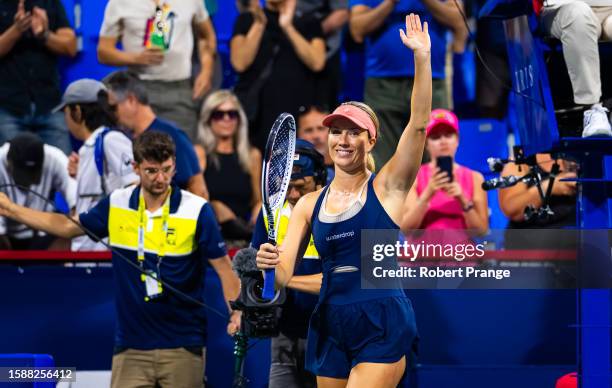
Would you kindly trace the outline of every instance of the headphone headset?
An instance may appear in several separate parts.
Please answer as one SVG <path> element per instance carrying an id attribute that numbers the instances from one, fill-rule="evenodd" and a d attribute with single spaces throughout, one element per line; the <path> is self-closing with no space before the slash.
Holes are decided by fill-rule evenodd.
<path id="1" fill-rule="evenodd" d="M 314 163 L 314 176 L 315 183 L 324 186 L 327 182 L 327 168 L 324 162 L 324 157 L 315 149 L 311 147 L 305 147 L 298 144 L 296 144 L 295 153 L 309 157 Z"/>

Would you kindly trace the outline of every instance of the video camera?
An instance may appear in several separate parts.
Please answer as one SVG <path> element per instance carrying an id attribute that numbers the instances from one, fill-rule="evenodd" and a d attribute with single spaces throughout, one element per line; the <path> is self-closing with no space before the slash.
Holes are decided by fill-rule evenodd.
<path id="1" fill-rule="evenodd" d="M 256 265 L 256 255 L 257 251 L 253 248 L 243 248 L 233 257 L 233 268 L 241 280 L 241 291 L 239 296 L 236 301 L 231 302 L 232 308 L 243 312 L 241 332 L 250 338 L 263 338 L 277 336 L 279 333 L 279 320 L 281 312 L 281 307 L 285 300 L 286 296 L 284 289 L 277 290 L 273 298 L 270 300 L 262 298 L 263 284 L 263 277 L 261 272 Z"/>
<path id="2" fill-rule="evenodd" d="M 529 170 L 524 176 L 515 176 L 511 175 L 502 177 L 494 178 L 483 182 L 482 187 L 484 191 L 510 187 L 522 182 L 528 185 L 537 187 L 543 205 L 538 208 L 531 205 L 527 206 L 524 210 L 524 217 L 526 221 L 546 221 L 551 219 L 555 215 L 549 205 L 553 186 L 556 177 L 560 172 L 560 167 L 556 160 L 560 155 L 553 155 L 554 163 L 546 179 L 545 173 L 538 165 L 535 155 L 525 156 L 522 146 L 514 146 L 513 149 L 515 157 L 512 159 L 488 158 L 487 161 L 489 168 L 492 172 L 501 172 L 507 163 L 516 163 L 519 167 L 519 171 L 521 171 L 520 165 L 527 165 Z M 546 193 L 542 189 L 542 182 L 546 180 L 549 182 Z"/>

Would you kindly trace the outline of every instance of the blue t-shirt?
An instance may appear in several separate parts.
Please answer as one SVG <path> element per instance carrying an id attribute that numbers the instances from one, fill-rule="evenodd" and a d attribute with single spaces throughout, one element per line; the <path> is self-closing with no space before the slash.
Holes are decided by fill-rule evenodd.
<path id="1" fill-rule="evenodd" d="M 98 237 L 109 237 L 109 242 L 113 248 L 112 258 L 114 273 L 117 324 L 115 347 L 146 350 L 185 347 L 202 347 L 206 341 L 206 309 L 165 288 L 161 295 L 149 301 L 145 301 L 146 290 L 140 274 L 133 266 L 138 266 L 137 253 L 138 201 L 140 187 L 117 190 L 102 200 L 92 209 L 78 216 L 83 226 Z M 226 249 L 211 207 L 204 199 L 174 187 L 171 197 L 165 255 L 159 265 L 159 274 L 161 279 L 192 298 L 202 301 L 206 266 L 209 260 L 226 256 Z M 146 232 L 144 269 L 157 271 L 158 260 L 156 246 L 149 239 L 155 236 Z M 154 228 L 159 227 L 160 219 L 154 220 L 155 212 L 149 216 L 153 220 Z"/>
<path id="2" fill-rule="evenodd" d="M 193 176 L 201 173 L 198 159 L 192 144 L 187 135 L 180 129 L 173 124 L 156 117 L 155 119 L 146 130 L 153 130 L 163 132 L 171 136 L 176 146 L 176 173 L 173 179 L 173 184 L 177 185 L 182 189 L 186 189 L 189 179 Z"/>
<path id="3" fill-rule="evenodd" d="M 427 20 L 431 42 L 431 52 L 432 74 L 433 78 L 443 79 L 445 75 L 444 70 L 448 28 L 436 21 L 420 0 L 400 0 L 382 26 L 365 38 L 366 52 L 366 78 L 401 77 L 414 76 L 414 60 L 411 51 L 402 44 L 398 29 L 405 29 L 405 16 L 411 12 L 419 15 L 422 23 Z M 349 8 L 358 5 L 364 5 L 374 9 L 384 0 L 349 0 Z"/>

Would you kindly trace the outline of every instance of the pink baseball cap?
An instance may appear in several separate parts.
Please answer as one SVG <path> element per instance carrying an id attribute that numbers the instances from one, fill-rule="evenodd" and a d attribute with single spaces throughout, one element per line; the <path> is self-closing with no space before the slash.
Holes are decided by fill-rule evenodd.
<path id="1" fill-rule="evenodd" d="M 334 120 L 341 118 L 348 119 L 360 128 L 367 130 L 372 138 L 377 138 L 377 133 L 376 126 L 368 113 L 355 105 L 347 104 L 343 104 L 338 107 L 330 114 L 325 117 L 322 122 L 324 126 L 331 127 Z"/>
<path id="2" fill-rule="evenodd" d="M 426 129 L 426 136 L 428 137 L 434 131 L 444 128 L 450 128 L 458 134 L 459 132 L 459 124 L 457 116 L 452 112 L 448 110 L 442 109 L 436 109 L 431 112 L 429 124 L 428 122 Z"/>

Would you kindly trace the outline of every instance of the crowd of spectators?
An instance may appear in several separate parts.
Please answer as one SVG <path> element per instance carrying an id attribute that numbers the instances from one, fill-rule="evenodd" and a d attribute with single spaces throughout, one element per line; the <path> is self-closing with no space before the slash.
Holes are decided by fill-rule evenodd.
<path id="1" fill-rule="evenodd" d="M 433 108 L 446 109 L 453 107 L 449 62 L 465 51 L 469 36 L 462 14 L 474 9 L 458 1 L 423 0 L 297 0 L 235 1 L 239 13 L 232 26 L 229 59 L 237 78 L 232 90 L 211 90 L 218 41 L 205 1 L 107 1 L 96 51 L 100 63 L 124 68 L 99 81 L 81 80 L 72 84 L 61 100 L 58 58 L 77 54 L 75 35 L 60 1 L 3 2 L 0 29 L 0 142 L 9 156 L 9 141 L 27 132 L 39 144 L 59 148 L 66 156 L 70 178 L 80 182 L 75 193 L 65 193 L 68 205 L 79 211 L 96 203 L 103 195 L 136 179 L 130 172 L 130 141 L 151 128 L 170 134 L 177 146 L 177 170 L 174 181 L 178 186 L 210 200 L 226 239 L 248 241 L 261 204 L 259 187 L 261 155 L 270 126 L 280 112 L 290 112 L 297 118 L 298 136 L 309 141 L 324 157 L 329 182 L 334 174 L 327 146 L 327 130 L 321 119 L 339 103 L 343 81 L 341 56 L 346 39 L 363 44 L 365 63 L 364 100 L 378 113 L 384 133 L 373 156 L 377 166 L 389 160 L 404 124 L 410 118 L 409 101 L 415 67 L 402 55 L 396 33 L 406 13 L 415 11 L 428 23 L 432 44 Z M 605 1 L 548 1 L 542 9 L 535 5 L 544 33 L 561 40 L 574 93 L 575 103 L 584 107 L 584 135 L 607 135 L 612 131 L 602 99 L 598 63 L 597 41 L 610 39 L 610 5 Z M 428 133 L 429 163 L 423 166 L 406 207 L 405 228 L 429 227 L 435 212 L 457 218 L 456 227 L 475 228 L 482 234 L 488 228 L 486 196 L 479 187 L 483 177 L 454 162 L 454 179 L 437 171 L 436 158 L 441 155 L 454 157 L 459 138 L 457 125 Z M 481 115 L 502 117 L 506 105 L 503 89 L 491 82 L 477 82 Z M 476 43 L 482 46 L 485 60 L 497 62 L 503 79 L 503 53 L 495 54 L 501 32 L 494 22 L 479 21 Z M 521 225 L 524 205 L 538 206 L 537 200 L 511 207 L 507 198 L 520 190 L 535 190 L 521 184 L 500 194 L 502 212 L 509 218 L 511 227 Z M 15 193 L 13 199 L 27 196 L 19 188 L 1 189 Z M 96 249 L 96 245 L 73 243 L 73 249 Z M 70 135 L 78 142 L 84 143 L 80 149 L 72 149 Z M 33 184 L 47 183 L 45 173 Z M 554 195 L 568 184 L 554 185 Z M 1 168 L 10 172 L 10 159 Z M 479 79 L 489 74 L 480 68 Z M 575 173 L 562 170 L 562 177 Z M 5 230 L 5 236 L 13 238 L 12 232 Z"/>
<path id="2" fill-rule="evenodd" d="M 9 154 L 9 141 L 26 132 L 39 143 L 58 148 L 68 156 L 69 176 L 79 182 L 77 192 L 65 194 L 69 206 L 79 211 L 96 203 L 102 195 L 132 182 L 130 140 L 151 129 L 169 133 L 177 145 L 177 170 L 174 183 L 211 201 L 226 240 L 249 241 L 261 203 L 259 186 L 261 155 L 270 126 L 280 112 L 290 112 L 297 118 L 298 136 L 309 141 L 324 157 L 329 182 L 334 174 L 327 146 L 327 130 L 321 119 L 338 104 L 344 79 L 340 55 L 347 40 L 363 43 L 365 66 L 364 100 L 378 113 L 384 133 L 374 152 L 375 165 L 383 165 L 390 157 L 404 124 L 410 118 L 409 101 L 415 67 L 401 53 L 396 33 L 406 13 L 415 11 L 428 23 L 432 44 L 433 108 L 446 109 L 453 107 L 449 62 L 465 51 L 469 36 L 462 14 L 474 8 L 457 1 L 423 0 L 297 0 L 235 1 L 239 13 L 232 26 L 229 59 L 237 78 L 232 90 L 211 90 L 218 41 L 204 1 L 107 2 L 96 52 L 100 63 L 124 68 L 99 81 L 83 80 L 72 83 L 61 101 L 58 58 L 77 54 L 75 35 L 60 1 L 32 1 L 3 2 L 0 29 L 0 142 Z M 544 33 L 561 40 L 574 93 L 575 103 L 584 107 L 584 136 L 611 134 L 606 108 L 602 104 L 597 41 L 610 39 L 610 5 L 605 1 L 548 1 L 542 9 L 535 5 Z M 429 164 L 424 164 L 406 205 L 405 228 L 427 227 L 436 210 L 462 220 L 453 226 L 477 229 L 481 233 L 488 229 L 486 196 L 479 187 L 483 177 L 454 163 L 455 180 L 438 172 L 435 162 L 439 153 L 454 157 L 459 136 L 457 124 L 454 130 L 428 133 Z M 504 89 L 486 79 L 489 73 L 479 66 L 478 101 L 482 115 L 499 118 L 505 114 Z M 497 23 L 484 21 L 479 21 L 476 42 L 482 48 L 484 58 L 504 75 L 504 56 L 492 42 L 503 38 Z M 500 194 L 501 208 L 513 227 L 520 224 L 524 206 L 509 206 L 507 197 L 520 190 L 535 190 L 521 184 Z M 73 249 L 102 249 L 101 245 L 73 244 Z M 27 196 L 19 188 L 1 190 L 15 192 L 13 199 Z M 72 149 L 71 143 L 83 142 L 81 149 Z M 555 185 L 554 194 L 568 185 Z M 10 172 L 9 160 L 1 167 Z M 537 200 L 527 203 L 538 207 Z"/>

